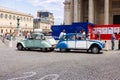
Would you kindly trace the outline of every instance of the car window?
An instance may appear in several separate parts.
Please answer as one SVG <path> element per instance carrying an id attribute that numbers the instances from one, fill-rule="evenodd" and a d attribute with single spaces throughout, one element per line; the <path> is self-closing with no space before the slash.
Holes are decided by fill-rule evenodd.
<path id="1" fill-rule="evenodd" d="M 75 35 L 72 35 L 68 37 L 68 40 L 75 40 Z"/>
<path id="2" fill-rule="evenodd" d="M 86 37 L 85 36 L 80 34 L 76 34 L 76 40 L 86 40 Z"/>
<path id="3" fill-rule="evenodd" d="M 35 39 L 37 35 L 31 35 L 31 39 Z"/>
<path id="4" fill-rule="evenodd" d="M 45 40 L 45 36 L 43 35 L 41 35 L 41 40 Z"/>
<path id="5" fill-rule="evenodd" d="M 65 35 L 60 39 L 63 40 L 67 40 L 68 38 L 69 37 Z"/>

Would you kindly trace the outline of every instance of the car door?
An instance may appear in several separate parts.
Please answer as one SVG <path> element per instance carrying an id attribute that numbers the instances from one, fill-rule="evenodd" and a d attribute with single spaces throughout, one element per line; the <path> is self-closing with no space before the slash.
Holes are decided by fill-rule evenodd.
<path id="1" fill-rule="evenodd" d="M 31 47 L 30 48 L 33 47 L 34 47 L 34 39 L 30 38 L 29 37 L 26 41 L 26 47 L 29 47 L 27 48 Z"/>
<path id="2" fill-rule="evenodd" d="M 73 48 L 74 50 L 75 46 L 75 41 L 76 43 L 75 39 L 75 35 L 71 35 L 69 36 L 68 37 L 67 42 L 68 48 Z"/>
<path id="3" fill-rule="evenodd" d="M 79 49 L 87 49 L 87 42 L 86 38 L 79 34 L 78 37 L 78 39 L 76 39 L 76 48 Z"/>
<path id="4" fill-rule="evenodd" d="M 42 47 L 41 42 L 42 41 L 41 36 L 43 35 L 37 35 L 35 38 L 34 43 L 34 47 L 37 48 L 41 48 Z"/>

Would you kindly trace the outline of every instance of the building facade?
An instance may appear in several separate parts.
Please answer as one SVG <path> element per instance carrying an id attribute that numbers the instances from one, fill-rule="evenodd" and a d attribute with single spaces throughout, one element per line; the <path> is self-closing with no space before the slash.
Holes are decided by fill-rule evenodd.
<path id="1" fill-rule="evenodd" d="M 33 31 L 33 16 L 29 14 L 27 14 L 14 10 L 6 8 L 0 7 L 0 35 L 1 35 L 5 33 L 12 33 L 18 30 L 18 28 L 20 32 L 26 32 Z"/>
<path id="2" fill-rule="evenodd" d="M 120 0 L 65 0 L 64 5 L 64 23 L 67 24 L 71 24 L 73 22 L 89 22 L 97 24 L 120 24 Z"/>
<path id="3" fill-rule="evenodd" d="M 47 11 L 38 11 L 37 13 L 37 17 L 38 18 L 34 19 L 34 29 L 40 29 L 44 32 L 50 32 L 51 31 L 51 27 L 54 23 L 54 18 L 53 13 L 51 13 Z"/>

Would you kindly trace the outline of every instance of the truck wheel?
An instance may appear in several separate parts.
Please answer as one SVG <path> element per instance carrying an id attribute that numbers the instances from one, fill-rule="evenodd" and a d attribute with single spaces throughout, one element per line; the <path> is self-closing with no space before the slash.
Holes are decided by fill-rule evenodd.
<path id="1" fill-rule="evenodd" d="M 98 47 L 94 46 L 94 48 L 93 46 L 91 50 L 92 52 L 92 53 L 96 54 L 100 52 L 98 51 L 100 51 Z"/>
<path id="2" fill-rule="evenodd" d="M 66 49 L 60 48 L 60 52 L 66 52 Z"/>
<path id="3" fill-rule="evenodd" d="M 18 47 L 17 45 L 18 50 L 23 50 L 23 48 L 22 44 L 18 44 Z"/>

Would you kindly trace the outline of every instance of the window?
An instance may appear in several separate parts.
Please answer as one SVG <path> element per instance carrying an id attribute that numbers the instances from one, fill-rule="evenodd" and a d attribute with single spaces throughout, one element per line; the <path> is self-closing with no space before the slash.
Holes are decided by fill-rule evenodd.
<path id="1" fill-rule="evenodd" d="M 75 35 L 71 35 L 68 39 L 69 40 L 75 40 Z"/>
<path id="2" fill-rule="evenodd" d="M 15 16 L 13 16 L 13 20 L 15 20 Z"/>
<path id="3" fill-rule="evenodd" d="M 30 20 L 31 22 L 31 17 Z"/>
<path id="4" fill-rule="evenodd" d="M 21 22 L 22 21 L 22 17 L 20 17 Z"/>
<path id="5" fill-rule="evenodd" d="M 27 20 L 28 22 L 28 17 Z"/>
<path id="6" fill-rule="evenodd" d="M 1 29 L 1 33 L 3 33 L 3 29 Z"/>
<path id="7" fill-rule="evenodd" d="M 26 18 L 24 16 L 24 21 L 26 21 Z"/>
<path id="8" fill-rule="evenodd" d="M 6 15 L 5 13 L 5 19 L 9 18 L 8 17 L 7 13 Z"/>
<path id="9" fill-rule="evenodd" d="M 3 14 L 0 14 L 0 18 L 3 18 Z"/>
<path id="10" fill-rule="evenodd" d="M 11 19 L 11 15 L 9 15 L 9 19 Z"/>

